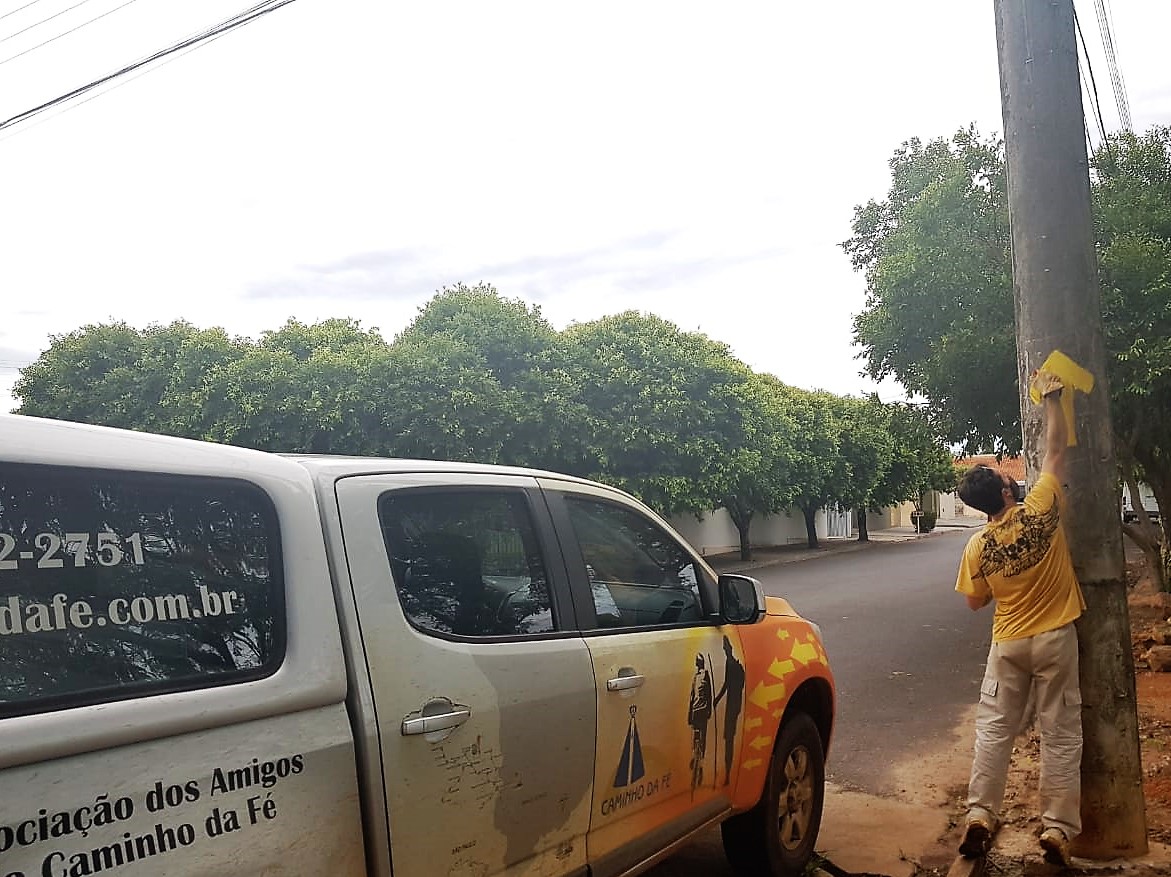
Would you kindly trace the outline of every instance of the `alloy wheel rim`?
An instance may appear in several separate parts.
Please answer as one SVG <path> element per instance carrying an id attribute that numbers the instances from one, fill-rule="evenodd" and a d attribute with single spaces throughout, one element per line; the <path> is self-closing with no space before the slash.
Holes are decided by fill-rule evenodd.
<path id="1" fill-rule="evenodd" d="M 783 765 L 783 784 L 779 791 L 778 826 L 780 842 L 786 850 L 792 851 L 800 847 L 808 834 L 813 808 L 814 782 L 810 754 L 807 748 L 800 746 L 790 751 Z"/>

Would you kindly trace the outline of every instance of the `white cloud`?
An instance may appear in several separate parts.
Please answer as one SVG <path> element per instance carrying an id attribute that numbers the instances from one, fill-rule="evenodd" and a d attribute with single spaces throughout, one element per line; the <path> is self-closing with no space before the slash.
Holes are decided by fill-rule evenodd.
<path id="1" fill-rule="evenodd" d="M 0 135 L 0 239 L 5 240 L 5 299 L 22 303 L 0 326 L 0 345 L 36 352 L 54 334 L 113 317 L 139 325 L 181 318 L 251 336 L 296 318 L 351 316 L 393 337 L 440 285 L 481 280 L 538 303 L 559 327 L 628 308 L 650 311 L 726 342 L 746 361 L 791 383 L 849 393 L 869 389 L 850 344 L 850 316 L 864 305 L 864 285 L 841 252 L 854 205 L 885 193 L 890 154 L 904 138 L 946 135 L 974 120 L 986 133 L 1000 129 L 998 82 L 991 5 L 911 0 L 899 3 L 776 4 L 471 2 L 427 4 L 303 0 L 41 125 Z M 238 0 L 133 5 L 9 64 L 2 60 L 52 34 L 50 25 L 0 45 L 0 116 L 4 118 L 239 10 Z M 1169 121 L 1171 82 L 1160 39 L 1171 19 L 1165 3 L 1136 1 L 1115 9 L 1118 41 L 1137 126 Z M 0 22 L 0 38 L 18 28 L 15 16 Z M 0 370 L 0 409 L 9 375 Z"/>

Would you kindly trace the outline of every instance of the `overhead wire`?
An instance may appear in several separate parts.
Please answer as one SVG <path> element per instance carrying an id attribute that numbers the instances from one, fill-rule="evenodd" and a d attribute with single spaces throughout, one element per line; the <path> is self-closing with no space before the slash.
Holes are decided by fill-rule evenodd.
<path id="1" fill-rule="evenodd" d="M 1121 125 L 1125 131 L 1134 131 L 1130 113 L 1129 105 L 1117 59 L 1117 55 L 1111 26 L 1105 6 L 1104 0 L 1095 0 L 1095 7 L 1101 36 Z"/>
<path id="2" fill-rule="evenodd" d="M 105 17 L 137 1 L 138 0 L 127 0 L 119 5 L 74 27 L 16 54 L 0 60 L 0 66 L 15 60 L 76 31 Z"/>
<path id="3" fill-rule="evenodd" d="M 1082 58 L 1084 54 L 1085 64 L 1084 72 L 1088 74 L 1088 85 L 1087 92 L 1092 113 L 1095 119 L 1103 141 L 1108 137 L 1102 117 L 1098 90 L 1088 49 L 1075 7 L 1074 18 L 1077 34 L 1080 39 L 1082 51 L 1078 58 L 1079 71 L 1082 69 Z M 1083 72 L 1082 82 L 1087 83 L 1087 78 Z M 1089 132 L 1087 128 L 1087 140 L 1089 140 Z"/>
<path id="4" fill-rule="evenodd" d="M 42 0 L 31 0 L 31 1 L 11 11 L 0 16 L 0 21 L 23 10 L 32 6 L 41 1 Z"/>
<path id="5" fill-rule="evenodd" d="M 239 28 L 295 1 L 291 0 L 267 0 L 240 12 L 221 22 L 167 47 L 126 65 L 108 74 L 50 100 L 21 112 L 0 122 L 0 131 L 18 124 L 57 106 L 73 101 L 85 94 L 140 69 L 177 53 L 185 53 L 184 50 L 201 47 L 228 32 Z"/>
<path id="6" fill-rule="evenodd" d="M 203 46 L 215 41 L 225 34 L 221 33 L 209 38 L 206 42 L 191 46 L 166 58 L 154 66 L 136 72 L 114 82 L 107 87 L 86 97 L 78 99 L 53 113 L 37 121 L 26 124 L 16 130 L 6 133 L 0 133 L 0 143 L 20 135 L 104 95 L 177 60 Z"/>
<path id="7" fill-rule="evenodd" d="M 11 34 L 0 39 L 0 43 L 6 42 L 24 33 L 49 22 L 91 1 L 89 0 L 78 0 L 80 1 L 43 19 L 14 32 Z"/>

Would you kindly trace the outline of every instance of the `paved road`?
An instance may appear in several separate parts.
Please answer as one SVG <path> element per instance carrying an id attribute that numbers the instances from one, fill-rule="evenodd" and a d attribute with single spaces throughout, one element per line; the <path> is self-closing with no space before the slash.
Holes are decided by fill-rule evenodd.
<path id="1" fill-rule="evenodd" d="M 972 613 L 954 591 L 956 564 L 971 530 L 942 533 L 907 542 L 876 543 L 864 549 L 753 570 L 770 594 L 786 597 L 800 613 L 821 625 L 837 683 L 839 711 L 827 772 L 834 784 L 879 795 L 894 792 L 885 768 L 909 756 L 952 729 L 964 709 L 975 702 L 990 637 L 990 612 Z M 651 872 L 648 877 L 732 877 L 723 858 L 718 830 L 708 834 Z"/>
<path id="2" fill-rule="evenodd" d="M 832 781 L 847 787 L 878 794 L 893 792 L 883 774 L 886 766 L 952 729 L 961 711 L 975 702 L 990 639 L 991 611 L 972 613 L 954 589 L 957 562 L 971 529 L 905 542 L 877 543 L 863 550 L 759 569 L 755 572 L 768 593 L 786 597 L 801 614 L 820 624 L 838 687 L 839 713 L 827 769 Z"/>

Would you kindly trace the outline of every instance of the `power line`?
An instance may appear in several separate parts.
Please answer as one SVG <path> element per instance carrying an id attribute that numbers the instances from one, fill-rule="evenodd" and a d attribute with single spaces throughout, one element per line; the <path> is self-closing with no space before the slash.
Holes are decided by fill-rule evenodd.
<path id="1" fill-rule="evenodd" d="M 120 5 L 98 15 L 68 30 L 7 58 L 0 60 L 0 66 L 27 54 L 74 32 L 107 16 L 137 1 L 138 0 L 126 0 Z"/>
<path id="2" fill-rule="evenodd" d="M 1102 118 L 1099 95 L 1087 46 L 1075 7 L 1074 14 L 1075 24 L 1085 60 L 1085 69 L 1088 73 L 1088 79 L 1090 87 L 1087 91 L 1090 97 L 1089 103 L 1104 142 L 1108 138 Z M 1082 60 L 1079 55 L 1078 62 L 1080 70 L 1082 66 Z M 1089 140 L 1089 133 L 1087 129 L 1087 140 Z"/>
<path id="3" fill-rule="evenodd" d="M 1110 74 L 1121 124 L 1126 131 L 1133 131 L 1133 127 L 1128 102 L 1122 77 L 1117 61 L 1117 56 L 1111 27 L 1105 5 L 1104 0 L 1095 0 L 1095 7 L 1104 49 Z"/>
<path id="4" fill-rule="evenodd" d="M 202 45 L 230 31 L 243 26 L 295 1 L 293 0 L 268 0 L 243 11 L 216 25 L 88 83 L 0 122 L 0 130 L 16 125 L 52 108 L 73 100 L 110 82 L 175 53 Z"/>
<path id="5" fill-rule="evenodd" d="M 0 39 L 0 43 L 6 42 L 26 32 L 42 25 L 81 6 L 91 0 L 80 0 L 77 3 L 28 26 Z"/>
<path id="6" fill-rule="evenodd" d="M 209 38 L 206 43 L 191 46 L 161 61 L 153 67 L 140 70 L 135 73 L 115 82 L 103 90 L 97 91 L 66 106 L 55 113 L 35 122 L 31 122 L 16 130 L 6 134 L 0 134 L 0 143 L 33 129 L 89 102 L 175 61 L 194 51 L 202 46 L 215 41 L 225 34 L 221 33 Z"/>
<path id="7" fill-rule="evenodd" d="M 28 3 L 0 16 L 0 21 L 34 5 L 41 0 L 32 0 Z"/>

